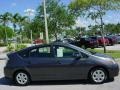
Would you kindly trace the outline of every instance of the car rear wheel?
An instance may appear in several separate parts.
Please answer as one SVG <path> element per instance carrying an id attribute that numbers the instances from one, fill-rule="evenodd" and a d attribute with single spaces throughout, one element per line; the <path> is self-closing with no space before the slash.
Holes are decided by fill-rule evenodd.
<path id="1" fill-rule="evenodd" d="M 24 72 L 20 71 L 21 72 L 17 72 L 15 75 L 15 83 L 20 86 L 25 86 L 29 84 L 30 82 L 30 78 L 28 74 Z"/>
<path id="2" fill-rule="evenodd" d="M 102 68 L 95 68 L 97 69 L 93 69 L 90 74 L 90 80 L 94 83 L 99 84 L 104 83 L 107 79 L 107 72 Z"/>

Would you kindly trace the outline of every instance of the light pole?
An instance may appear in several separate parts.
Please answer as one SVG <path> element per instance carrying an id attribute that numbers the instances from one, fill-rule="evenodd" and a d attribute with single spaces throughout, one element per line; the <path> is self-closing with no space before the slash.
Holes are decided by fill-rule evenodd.
<path id="1" fill-rule="evenodd" d="M 47 20 L 46 9 L 46 2 L 47 1 L 43 0 L 44 6 L 44 13 L 45 25 L 45 31 L 46 39 L 46 43 L 49 43 L 48 30 Z"/>

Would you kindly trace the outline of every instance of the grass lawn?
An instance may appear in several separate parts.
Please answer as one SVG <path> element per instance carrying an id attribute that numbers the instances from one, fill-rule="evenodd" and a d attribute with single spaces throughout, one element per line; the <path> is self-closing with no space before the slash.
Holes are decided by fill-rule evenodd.
<path id="1" fill-rule="evenodd" d="M 116 50 L 107 50 L 107 53 L 104 53 L 104 50 L 92 49 L 87 49 L 89 50 L 100 53 L 103 53 L 111 56 L 116 59 L 116 58 L 120 58 L 120 51 Z"/>

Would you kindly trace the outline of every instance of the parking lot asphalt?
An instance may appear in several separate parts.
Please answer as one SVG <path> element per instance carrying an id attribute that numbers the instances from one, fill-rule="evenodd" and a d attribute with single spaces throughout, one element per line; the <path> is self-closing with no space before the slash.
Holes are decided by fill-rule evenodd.
<path id="1" fill-rule="evenodd" d="M 7 89 L 12 90 L 120 90 L 120 75 L 114 78 L 116 79 L 113 81 L 107 82 L 103 84 L 97 84 L 99 85 L 94 84 L 90 84 L 88 81 L 84 80 L 66 81 L 46 81 L 42 82 L 44 81 L 40 82 L 41 81 L 37 82 L 31 82 L 33 83 L 28 86 L 21 87 L 19 86 L 15 86 L 12 81 L 4 78 L 3 69 L 4 65 L 5 67 L 6 60 L 0 60 L 0 90 L 9 90 Z M 120 63 L 119 64 L 120 66 Z"/>

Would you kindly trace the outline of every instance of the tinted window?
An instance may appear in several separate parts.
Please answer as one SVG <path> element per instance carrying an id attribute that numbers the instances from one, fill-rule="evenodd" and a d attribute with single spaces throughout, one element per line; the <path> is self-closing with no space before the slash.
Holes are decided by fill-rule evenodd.
<path id="1" fill-rule="evenodd" d="M 68 47 L 58 46 L 53 47 L 55 48 L 55 56 L 58 57 L 66 57 L 64 58 L 70 57 L 74 57 L 74 53 L 75 53 L 79 52 L 75 50 Z"/>
<path id="2" fill-rule="evenodd" d="M 29 52 L 29 56 L 32 57 L 51 57 L 51 53 L 50 48 L 49 46 L 45 47 L 42 47 L 34 49 L 33 49 Z"/>
<path id="3" fill-rule="evenodd" d="M 39 53 L 47 53 L 45 54 L 50 53 L 50 47 L 41 47 L 43 48 L 39 48 Z"/>

